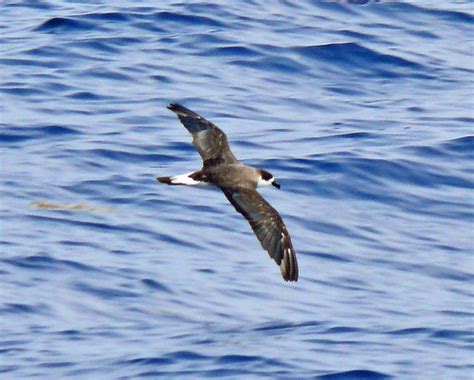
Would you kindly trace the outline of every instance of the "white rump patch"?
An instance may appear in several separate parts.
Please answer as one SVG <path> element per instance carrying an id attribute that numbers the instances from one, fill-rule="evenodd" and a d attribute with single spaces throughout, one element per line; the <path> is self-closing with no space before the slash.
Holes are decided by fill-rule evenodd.
<path id="1" fill-rule="evenodd" d="M 179 185 L 193 186 L 207 188 L 211 187 L 212 185 L 206 182 L 198 181 L 195 180 L 189 177 L 190 175 L 194 173 L 195 172 L 191 172 L 171 177 L 171 180 L 172 184 Z"/>
<path id="2" fill-rule="evenodd" d="M 195 172 L 189 172 L 191 173 L 186 173 L 184 174 L 171 177 L 171 180 L 172 184 L 181 185 L 196 186 L 202 183 L 200 182 L 202 181 L 196 181 L 188 176 L 194 173 Z"/>
<path id="3" fill-rule="evenodd" d="M 257 187 L 266 186 L 270 186 L 274 180 L 274 178 L 273 177 L 268 180 L 263 179 L 260 175 L 257 182 Z"/>

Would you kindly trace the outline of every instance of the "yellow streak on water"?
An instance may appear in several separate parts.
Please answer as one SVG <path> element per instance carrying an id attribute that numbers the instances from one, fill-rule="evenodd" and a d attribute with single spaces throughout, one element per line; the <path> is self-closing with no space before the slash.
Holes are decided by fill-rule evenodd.
<path id="1" fill-rule="evenodd" d="M 31 202 L 30 206 L 38 209 L 55 210 L 80 211 L 88 212 L 105 213 L 114 213 L 117 211 L 109 207 L 98 207 L 85 204 L 55 203 L 47 201 L 42 200 L 40 201 Z"/>

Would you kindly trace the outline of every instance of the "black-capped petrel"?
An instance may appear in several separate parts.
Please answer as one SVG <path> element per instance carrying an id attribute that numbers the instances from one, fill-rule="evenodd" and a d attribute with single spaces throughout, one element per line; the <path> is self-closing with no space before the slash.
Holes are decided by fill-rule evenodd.
<path id="1" fill-rule="evenodd" d="M 193 186 L 214 185 L 221 189 L 234 208 L 246 218 L 262 246 L 280 267 L 281 273 L 285 281 L 298 281 L 298 268 L 296 256 L 288 231 L 280 215 L 256 190 L 257 186 L 270 185 L 280 188 L 280 186 L 272 174 L 267 171 L 242 164 L 234 155 L 230 149 L 225 133 L 215 125 L 194 112 L 178 104 L 169 104 L 168 109 L 176 113 L 179 119 L 186 129 L 192 134 L 194 146 L 203 160 L 203 165 L 200 170 L 176 176 L 157 177 L 157 181 L 170 185 L 180 185 Z"/>

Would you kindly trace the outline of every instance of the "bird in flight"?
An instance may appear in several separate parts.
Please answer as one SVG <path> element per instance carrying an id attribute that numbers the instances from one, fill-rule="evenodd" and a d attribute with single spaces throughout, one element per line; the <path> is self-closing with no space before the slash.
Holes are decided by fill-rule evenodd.
<path id="1" fill-rule="evenodd" d="M 280 185 L 275 179 L 273 175 L 267 171 L 242 164 L 234 155 L 230 149 L 225 133 L 215 125 L 194 112 L 179 104 L 173 103 L 166 107 L 174 112 L 187 130 L 192 134 L 193 144 L 202 158 L 203 165 L 200 170 L 176 176 L 157 177 L 158 182 L 169 185 L 202 186 L 215 186 L 221 190 L 237 211 L 245 217 L 262 246 L 280 267 L 282 276 L 285 281 L 298 281 L 298 268 L 296 256 L 288 231 L 280 215 L 256 190 L 257 186 L 272 185 L 279 189 Z"/>

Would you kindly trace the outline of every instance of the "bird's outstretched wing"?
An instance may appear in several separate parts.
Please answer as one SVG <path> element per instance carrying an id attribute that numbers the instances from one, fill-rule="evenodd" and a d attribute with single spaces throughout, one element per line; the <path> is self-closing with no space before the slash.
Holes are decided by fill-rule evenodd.
<path id="1" fill-rule="evenodd" d="M 255 234 L 263 247 L 280 267 L 281 272 L 285 281 L 298 281 L 298 268 L 296 256 L 288 231 L 279 214 L 256 190 L 238 188 L 236 189 L 224 188 L 222 190 L 227 198 L 234 207 L 240 213 L 246 218 Z"/>
<path id="2" fill-rule="evenodd" d="M 225 133 L 215 125 L 194 112 L 176 103 L 171 103 L 167 108 L 176 113 L 181 122 L 185 127 L 193 136 L 193 144 L 203 160 L 203 166 L 211 166 L 224 163 L 234 163 L 238 161 L 231 151 Z"/>

